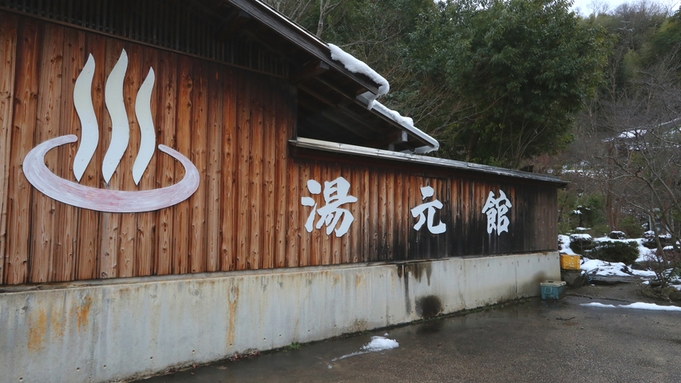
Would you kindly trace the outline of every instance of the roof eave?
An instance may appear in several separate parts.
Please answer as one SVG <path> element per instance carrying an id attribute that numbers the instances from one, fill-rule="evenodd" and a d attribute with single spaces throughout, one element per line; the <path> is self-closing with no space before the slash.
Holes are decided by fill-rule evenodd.
<path id="1" fill-rule="evenodd" d="M 270 28 L 299 48 L 327 64 L 330 68 L 341 74 L 364 90 L 355 100 L 367 107 L 371 104 L 368 97 L 361 97 L 367 92 L 377 96 L 379 92 L 379 85 L 364 75 L 351 72 L 340 62 L 332 59 L 329 45 L 313 34 L 303 28 L 260 0 L 222 0 L 225 2 L 251 15 L 254 19 Z M 370 108 L 371 112 L 378 115 L 384 120 L 401 130 L 405 130 L 421 144 L 413 145 L 412 152 L 423 154 L 438 150 L 439 144 L 435 139 L 417 128 L 397 120 L 384 110 L 375 107 Z"/>
<path id="2" fill-rule="evenodd" d="M 466 171 L 471 171 L 499 176 L 504 176 L 535 181 L 544 182 L 556 185 L 558 187 L 563 187 L 569 183 L 554 176 L 534 173 L 466 162 L 426 156 L 408 153 L 402 153 L 385 150 L 318 140 L 299 137 L 298 139 L 289 141 L 292 145 L 300 148 L 323 151 L 327 152 L 352 155 L 388 160 L 435 166 Z"/>
<path id="3" fill-rule="evenodd" d="M 378 94 L 378 86 L 372 81 L 364 76 L 353 73 L 349 71 L 340 63 L 331 59 L 328 44 L 309 32 L 266 4 L 259 0 L 223 0 L 227 3 L 242 10 L 250 15 L 256 20 L 272 29 L 289 41 L 316 58 L 325 62 L 334 70 L 340 73 L 368 91 Z"/>
<path id="4" fill-rule="evenodd" d="M 424 154 L 439 150 L 439 143 L 436 139 L 412 125 L 405 123 L 394 118 L 389 111 L 389 109 L 382 104 L 374 101 L 373 104 L 372 112 L 379 115 L 395 124 L 400 128 L 406 130 L 425 144 L 421 146 L 414 148 L 413 152 L 419 154 Z M 360 94 L 357 98 L 364 106 L 368 105 L 369 101 L 366 97 Z"/>

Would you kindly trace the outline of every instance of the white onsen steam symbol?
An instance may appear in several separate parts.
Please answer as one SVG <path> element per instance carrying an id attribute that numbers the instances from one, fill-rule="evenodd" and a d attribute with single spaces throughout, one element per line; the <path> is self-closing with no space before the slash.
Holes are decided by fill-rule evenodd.
<path id="1" fill-rule="evenodd" d="M 185 176 L 178 184 L 154 190 L 128 191 L 101 189 L 81 185 L 58 177 L 45 166 L 44 157 L 49 150 L 58 146 L 78 141 L 77 135 L 65 135 L 43 142 L 30 151 L 23 161 L 23 170 L 26 177 L 33 186 L 47 196 L 64 203 L 92 210 L 121 213 L 130 213 L 156 210 L 174 205 L 188 198 L 198 189 L 200 177 L 197 169 L 184 155 L 164 145 L 159 145 L 158 149 L 179 161 L 185 167 Z M 112 123 L 111 142 L 103 160 L 102 169 L 103 177 L 108 184 L 128 145 L 130 131 L 123 95 L 123 85 L 128 63 L 127 53 L 123 50 L 118 61 L 112 70 L 106 82 L 105 93 L 105 101 Z M 99 128 L 91 96 L 91 90 L 95 69 L 95 62 L 91 54 L 74 86 L 74 105 L 81 122 L 82 131 L 81 142 L 74 160 L 73 169 L 75 177 L 79 182 L 95 152 L 99 139 Z M 135 106 L 136 117 L 140 128 L 140 148 L 132 169 L 133 180 L 138 184 L 153 155 L 155 144 L 155 136 L 151 108 L 151 96 L 155 80 L 154 69 L 150 68 L 149 73 L 138 91 Z"/>

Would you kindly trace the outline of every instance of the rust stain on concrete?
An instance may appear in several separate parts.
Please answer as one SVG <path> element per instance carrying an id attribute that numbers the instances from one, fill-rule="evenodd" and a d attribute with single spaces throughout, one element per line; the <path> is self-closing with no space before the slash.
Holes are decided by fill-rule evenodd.
<path id="1" fill-rule="evenodd" d="M 44 337 L 47 329 L 47 315 L 44 309 L 42 308 L 38 311 L 37 318 L 34 314 L 29 317 L 30 328 L 29 329 L 28 342 L 27 346 L 29 351 L 37 351 L 43 348 Z"/>
<path id="2" fill-rule="evenodd" d="M 233 286 L 229 295 L 229 312 L 228 335 L 227 339 L 228 341 L 228 347 L 232 347 L 234 343 L 235 335 L 236 306 L 237 306 L 239 295 L 239 286 Z"/>
<path id="3" fill-rule="evenodd" d="M 86 296 L 82 299 L 83 303 L 77 307 L 76 311 L 77 323 L 78 330 L 80 331 L 82 326 L 88 326 L 88 318 L 90 311 L 92 300 L 90 296 Z"/>
<path id="4" fill-rule="evenodd" d="M 64 317 L 62 311 L 56 312 L 56 310 L 52 310 L 50 314 L 50 321 L 51 327 L 50 327 L 52 339 L 62 338 L 64 334 Z"/>
<path id="5" fill-rule="evenodd" d="M 367 330 L 368 327 L 368 323 L 366 319 L 355 319 L 350 329 L 350 332 L 359 332 Z"/>

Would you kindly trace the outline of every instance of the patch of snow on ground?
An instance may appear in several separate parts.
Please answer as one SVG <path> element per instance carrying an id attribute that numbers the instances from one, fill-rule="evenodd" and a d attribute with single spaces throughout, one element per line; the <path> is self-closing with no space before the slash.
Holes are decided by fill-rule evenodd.
<path id="1" fill-rule="evenodd" d="M 623 276 L 621 277 L 636 276 L 644 279 L 653 280 L 657 278 L 654 271 L 648 270 L 636 270 L 620 262 L 610 262 L 589 258 L 582 256 L 580 269 L 590 275 L 607 276 Z M 638 247 L 639 255 L 636 262 L 641 263 L 650 261 L 656 262 L 654 249 L 649 249 L 643 246 L 644 238 L 632 239 L 612 239 L 608 237 L 600 237 L 593 239 L 595 243 L 604 242 L 636 242 Z M 576 236 L 581 236 L 581 234 L 574 234 L 570 236 L 564 235 L 558 235 L 559 251 L 563 254 L 575 254 L 569 247 L 571 237 Z M 681 277 L 675 277 L 669 281 L 671 286 L 681 291 Z M 648 284 L 648 281 L 644 281 L 643 284 Z M 667 273 L 671 272 L 670 268 Z"/>
<path id="2" fill-rule="evenodd" d="M 361 349 L 373 352 L 393 349 L 399 347 L 399 343 L 397 341 L 380 336 L 373 336 L 371 341 Z"/>
<path id="3" fill-rule="evenodd" d="M 581 304 L 581 306 L 599 307 L 602 308 L 615 308 L 615 306 L 610 304 L 604 304 L 597 302 L 593 302 L 589 303 Z"/>
<path id="4" fill-rule="evenodd" d="M 645 135 L 648 131 L 644 129 L 635 129 L 637 130 L 626 131 L 622 133 L 617 137 L 627 139 L 634 138 Z"/>
<path id="5" fill-rule="evenodd" d="M 622 263 L 608 262 L 589 258 L 582 256 L 582 260 L 581 269 L 589 274 L 605 276 L 637 276 L 643 278 L 655 278 L 655 273 L 648 270 L 634 270 Z M 639 253 L 636 262 L 644 262 L 654 260 L 655 251 L 647 248 L 643 244 L 644 239 L 612 239 L 608 237 L 599 237 L 592 240 L 597 243 L 608 242 L 636 242 Z M 571 235 L 559 235 L 558 240 L 560 248 L 559 251 L 563 254 L 575 255 L 570 246 L 571 238 L 590 238 L 589 234 L 573 234 Z"/>
<path id="6" fill-rule="evenodd" d="M 363 351 L 354 352 L 331 360 L 332 362 L 344 359 L 355 356 L 366 354 L 372 352 L 378 352 L 393 349 L 399 347 L 399 343 L 393 339 L 389 339 L 383 336 L 372 336 L 370 342 L 365 345 L 361 348 Z M 385 335 L 388 336 L 387 332 Z"/>
<path id="7" fill-rule="evenodd" d="M 659 305 L 651 303 L 638 302 L 626 305 L 620 305 L 616 306 L 609 304 L 604 304 L 596 302 L 586 303 L 580 305 L 585 306 L 607 308 L 616 308 L 614 307 L 645 310 L 662 311 L 672 311 L 681 312 L 681 307 L 675 306 L 667 306 Z"/>
<path id="8" fill-rule="evenodd" d="M 630 268 L 623 263 L 619 262 L 610 262 L 582 257 L 581 269 L 587 272 L 588 274 L 606 276 L 636 276 L 646 278 L 655 277 L 655 273 L 653 271 L 645 270 L 635 270 Z"/>
<path id="9" fill-rule="evenodd" d="M 559 250 L 561 254 L 576 255 L 572 249 L 570 247 L 570 237 L 566 235 L 559 235 L 558 237 L 558 241 L 560 248 Z"/>
<path id="10" fill-rule="evenodd" d="M 637 239 L 638 247 L 639 251 L 639 255 L 636 261 L 637 262 L 644 262 L 651 261 L 655 259 L 655 250 L 653 249 L 646 248 L 643 244 L 643 239 Z"/>
<path id="11" fill-rule="evenodd" d="M 681 311 L 681 307 L 675 306 L 667 306 L 659 305 L 652 303 L 637 302 L 627 305 L 620 305 L 620 307 L 625 308 L 640 309 L 644 310 L 665 311 Z"/>

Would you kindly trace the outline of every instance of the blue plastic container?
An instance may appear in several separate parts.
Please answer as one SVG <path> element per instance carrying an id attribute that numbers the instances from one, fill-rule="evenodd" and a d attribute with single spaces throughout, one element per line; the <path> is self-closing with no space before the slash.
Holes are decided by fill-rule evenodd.
<path id="1" fill-rule="evenodd" d="M 560 299 L 563 295 L 565 290 L 566 282 L 562 281 L 553 281 L 549 280 L 541 283 L 541 292 L 542 300 L 552 299 L 556 300 Z"/>

